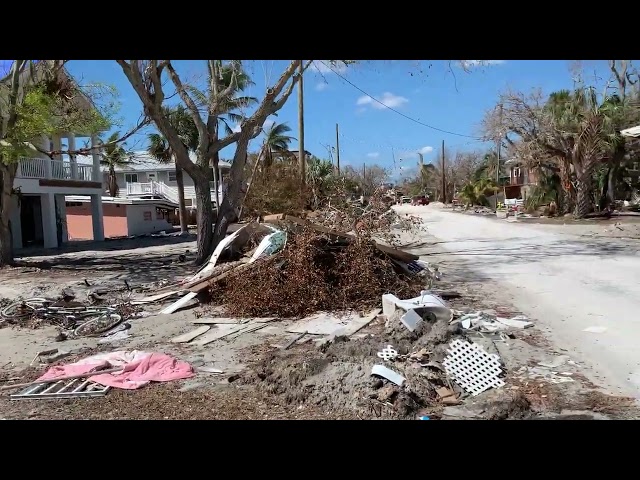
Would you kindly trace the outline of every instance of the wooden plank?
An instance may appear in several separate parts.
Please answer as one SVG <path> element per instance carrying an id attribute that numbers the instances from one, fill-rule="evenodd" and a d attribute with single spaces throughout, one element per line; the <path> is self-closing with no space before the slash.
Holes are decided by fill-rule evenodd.
<path id="1" fill-rule="evenodd" d="M 246 328 L 246 325 L 229 325 L 221 324 L 223 325 L 218 325 L 216 329 L 210 331 L 201 336 L 196 340 L 189 343 L 191 345 L 203 346 L 225 337 L 232 334 L 240 331 Z"/>
<path id="2" fill-rule="evenodd" d="M 248 267 L 255 264 L 245 263 L 229 270 L 215 277 L 204 279 L 193 285 L 189 287 L 184 286 L 191 292 L 198 293 L 203 291 L 232 274 Z"/>
<path id="3" fill-rule="evenodd" d="M 285 330 L 289 333 L 301 333 L 305 332 L 312 335 L 328 335 L 341 328 L 345 328 L 349 322 L 357 318 L 357 314 L 349 314 L 342 316 L 335 315 L 328 313 L 318 313 L 298 321 L 293 325 Z"/>
<path id="4" fill-rule="evenodd" d="M 176 337 L 171 340 L 172 343 L 186 343 L 191 341 L 197 337 L 209 331 L 212 327 L 205 325 L 184 334 Z"/>
<path id="5" fill-rule="evenodd" d="M 330 335 L 343 336 L 350 336 L 354 334 L 366 326 L 374 320 L 381 313 L 382 309 L 374 309 L 366 316 L 361 318 L 355 319 L 346 326 L 338 329 Z"/>
<path id="6" fill-rule="evenodd" d="M 197 296 L 197 293 L 191 292 L 186 295 L 177 301 L 165 308 L 159 313 L 166 314 L 171 314 L 187 305 L 189 302 Z"/>

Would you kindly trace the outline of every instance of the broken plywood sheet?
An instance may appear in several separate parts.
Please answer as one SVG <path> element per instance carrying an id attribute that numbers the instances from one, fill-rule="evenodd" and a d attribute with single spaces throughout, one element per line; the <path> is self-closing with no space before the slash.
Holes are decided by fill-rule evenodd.
<path id="1" fill-rule="evenodd" d="M 197 339 L 188 344 L 191 345 L 203 346 L 237 332 L 246 328 L 246 325 L 242 325 L 220 324 L 210 331 L 202 335 Z"/>
<path id="2" fill-rule="evenodd" d="M 371 311 L 365 316 L 354 319 L 345 326 L 344 327 L 340 327 L 332 332 L 331 331 L 331 335 L 336 336 L 350 336 L 354 334 L 366 326 L 374 320 L 380 313 L 382 309 L 375 309 Z"/>
<path id="3" fill-rule="evenodd" d="M 195 329 L 182 335 L 176 337 L 171 340 L 172 343 L 186 343 L 191 341 L 197 337 L 209 331 L 211 327 L 207 325 Z"/>
<path id="4" fill-rule="evenodd" d="M 292 333 L 301 333 L 306 332 L 313 335 L 328 335 L 340 328 L 346 327 L 348 323 L 359 317 L 357 313 L 350 313 L 342 315 L 336 315 L 322 312 L 305 318 L 297 322 L 286 329 L 287 332 Z"/>

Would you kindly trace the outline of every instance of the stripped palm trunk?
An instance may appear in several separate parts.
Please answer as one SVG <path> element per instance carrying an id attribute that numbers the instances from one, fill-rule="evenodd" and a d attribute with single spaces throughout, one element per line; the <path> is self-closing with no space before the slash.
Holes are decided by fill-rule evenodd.
<path id="1" fill-rule="evenodd" d="M 577 179 L 576 184 L 576 203 L 574 213 L 575 218 L 583 218 L 592 211 L 593 197 L 593 192 L 592 183 L 593 181 L 590 175 L 582 175 L 582 178 Z"/>
<path id="2" fill-rule="evenodd" d="M 576 194 L 571 179 L 570 163 L 564 159 L 559 159 L 559 172 L 562 188 L 562 206 L 561 210 L 566 213 L 572 211 L 575 205 Z"/>

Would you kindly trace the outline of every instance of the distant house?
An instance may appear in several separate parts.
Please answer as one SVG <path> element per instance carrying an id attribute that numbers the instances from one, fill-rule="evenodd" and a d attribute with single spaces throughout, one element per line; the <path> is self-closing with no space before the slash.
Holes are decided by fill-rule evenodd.
<path id="1" fill-rule="evenodd" d="M 299 155 L 299 150 L 288 150 L 280 152 L 274 152 L 274 158 L 286 159 L 297 162 Z M 305 156 L 308 161 L 313 155 L 309 151 L 305 150 Z"/>
<path id="2" fill-rule="evenodd" d="M 140 151 L 133 154 L 128 164 L 115 168 L 117 181 L 119 189 L 118 198 L 133 198 L 152 195 L 161 197 L 178 204 L 178 195 L 175 168 L 173 163 L 161 163 L 153 159 L 148 153 Z M 184 171 L 185 203 L 188 208 L 195 208 L 196 204 L 194 183 L 190 176 Z M 219 196 L 222 200 L 231 165 L 228 161 L 220 161 L 218 177 L 219 181 Z M 102 166 L 102 175 L 103 190 L 108 193 L 108 182 L 109 176 L 108 167 Z M 215 204 L 215 192 L 212 180 L 210 184 L 212 200 Z M 195 161 L 195 155 L 191 154 L 192 160 Z M 213 171 L 210 176 L 213 178 Z"/>
<path id="3" fill-rule="evenodd" d="M 521 199 L 526 200 L 532 187 L 536 185 L 538 180 L 537 174 L 535 170 L 527 166 L 516 158 L 505 161 L 505 165 L 508 171 L 508 177 L 505 176 L 504 193 L 506 199 Z"/>
<path id="4" fill-rule="evenodd" d="M 102 199 L 103 211 L 103 229 L 105 238 L 116 238 L 155 233 L 172 229 L 175 212 L 178 205 L 165 199 L 115 198 L 103 195 Z M 88 196 L 66 196 L 66 218 L 68 235 L 70 240 L 94 240 L 92 223 L 90 199 Z"/>

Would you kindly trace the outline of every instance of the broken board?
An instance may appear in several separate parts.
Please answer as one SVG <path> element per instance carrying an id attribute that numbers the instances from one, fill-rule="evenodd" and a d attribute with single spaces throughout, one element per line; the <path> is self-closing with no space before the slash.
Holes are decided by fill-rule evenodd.
<path id="1" fill-rule="evenodd" d="M 202 335 L 197 339 L 188 344 L 191 345 L 203 346 L 225 337 L 246 328 L 246 324 L 240 325 L 221 324 L 214 329 Z"/>
<path id="2" fill-rule="evenodd" d="M 159 313 L 166 314 L 171 314 L 180 309 L 184 307 L 192 300 L 197 296 L 197 293 L 191 292 L 186 295 L 174 303 L 165 308 Z"/>
<path id="3" fill-rule="evenodd" d="M 209 331 L 211 327 L 207 325 L 195 329 L 182 335 L 176 337 L 171 340 L 172 343 L 186 343 L 191 341 L 197 337 Z"/>
<path id="4" fill-rule="evenodd" d="M 348 323 L 345 327 L 339 328 L 331 333 L 332 336 L 350 336 L 354 334 L 366 326 L 374 320 L 381 313 L 381 309 L 375 309 L 370 312 L 365 317 L 357 318 Z"/>
<path id="5" fill-rule="evenodd" d="M 351 313 L 343 316 L 339 316 L 328 313 L 320 313 L 304 318 L 285 330 L 290 333 L 306 333 L 314 335 L 329 335 L 337 329 L 342 328 L 347 326 L 348 322 L 352 321 L 357 318 L 357 313 Z"/>

